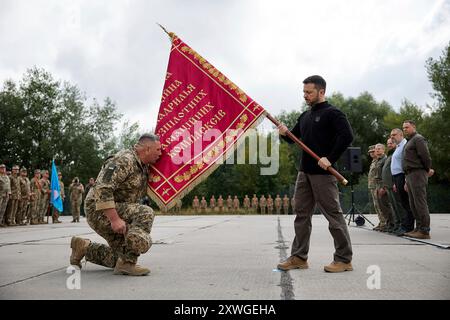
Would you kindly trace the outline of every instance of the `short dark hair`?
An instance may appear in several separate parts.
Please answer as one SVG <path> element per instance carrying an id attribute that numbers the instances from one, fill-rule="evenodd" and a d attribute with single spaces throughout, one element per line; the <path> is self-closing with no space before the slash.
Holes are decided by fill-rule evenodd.
<path id="1" fill-rule="evenodd" d="M 416 126 L 416 125 L 415 121 L 411 120 L 406 120 L 402 122 L 404 123 L 408 123 L 414 126 Z"/>
<path id="2" fill-rule="evenodd" d="M 303 84 L 307 84 L 311 83 L 315 85 L 315 87 L 317 90 L 324 89 L 325 92 L 326 90 L 326 82 L 321 76 L 317 75 L 307 77 L 304 81 L 303 79 Z"/>
<path id="3" fill-rule="evenodd" d="M 138 141 L 138 143 L 142 144 L 148 141 L 153 141 L 151 142 L 157 141 L 161 140 L 160 139 L 158 135 L 151 133 L 145 133 L 141 135 Z"/>

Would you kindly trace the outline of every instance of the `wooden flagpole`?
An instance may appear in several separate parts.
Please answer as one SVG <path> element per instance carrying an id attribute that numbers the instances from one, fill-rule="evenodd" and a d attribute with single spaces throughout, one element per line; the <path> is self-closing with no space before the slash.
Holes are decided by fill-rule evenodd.
<path id="1" fill-rule="evenodd" d="M 320 157 L 318 156 L 308 147 L 299 139 L 293 135 L 290 131 L 286 131 L 286 135 L 298 145 L 311 156 L 318 161 L 320 160 Z M 333 175 L 337 178 L 340 183 L 345 186 L 348 182 L 338 171 L 331 166 L 326 169 Z M 266 111 L 265 114 L 268 119 L 278 127 L 282 125 L 277 119 L 272 116 Z"/>

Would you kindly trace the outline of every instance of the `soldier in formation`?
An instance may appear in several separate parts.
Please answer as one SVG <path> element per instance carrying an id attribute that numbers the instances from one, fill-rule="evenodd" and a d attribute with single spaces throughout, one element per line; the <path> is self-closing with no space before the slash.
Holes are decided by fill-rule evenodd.
<path id="1" fill-rule="evenodd" d="M 281 199 L 279 194 L 277 194 L 275 200 L 274 199 L 274 204 L 277 216 L 278 215 L 281 213 L 282 202 L 282 199 Z"/>
<path id="2" fill-rule="evenodd" d="M 20 182 L 18 174 L 19 172 L 19 166 L 15 165 L 12 168 L 12 172 L 10 178 L 9 176 L 10 182 L 11 193 L 6 211 L 6 225 L 10 225 L 12 226 L 17 225 L 15 221 L 19 203 L 20 195 Z"/>
<path id="3" fill-rule="evenodd" d="M 6 173 L 6 165 L 4 164 L 0 164 L 0 227 L 4 227 L 5 226 L 4 221 L 5 214 L 10 195 L 11 193 L 10 180 Z"/>
<path id="4" fill-rule="evenodd" d="M 71 222 L 73 223 L 76 222 L 80 222 L 80 207 L 82 202 L 82 198 L 84 191 L 84 187 L 80 182 L 78 177 L 75 177 L 69 187 L 69 195 L 71 203 L 71 211 L 73 219 Z"/>
<path id="5" fill-rule="evenodd" d="M 268 214 L 270 215 L 274 214 L 273 213 L 274 202 L 273 199 L 269 193 L 267 200 L 267 204 Z"/>
<path id="6" fill-rule="evenodd" d="M 249 199 L 248 195 L 245 195 L 243 202 L 243 206 L 246 214 L 248 214 L 250 209 L 251 204 L 250 201 L 250 197 Z"/>
<path id="7" fill-rule="evenodd" d="M 27 169 L 23 166 L 20 171 L 20 175 L 19 179 L 20 185 L 20 198 L 19 202 L 18 211 L 16 215 L 16 224 L 22 225 L 26 224 L 28 210 L 30 197 L 30 181 L 28 178 Z"/>
<path id="8" fill-rule="evenodd" d="M 283 206 L 283 212 L 286 216 L 289 212 L 289 197 L 285 194 L 282 200 Z"/>
<path id="9" fill-rule="evenodd" d="M 260 212 L 262 214 L 266 214 L 266 208 L 267 204 L 266 199 L 264 195 L 263 194 L 260 198 L 259 202 Z"/>

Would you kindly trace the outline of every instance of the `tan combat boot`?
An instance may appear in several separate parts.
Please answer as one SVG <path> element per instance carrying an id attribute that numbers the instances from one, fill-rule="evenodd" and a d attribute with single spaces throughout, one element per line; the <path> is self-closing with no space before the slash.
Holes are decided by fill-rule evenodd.
<path id="1" fill-rule="evenodd" d="M 329 264 L 330 265 L 324 266 L 324 271 L 333 273 L 349 271 L 353 271 L 353 269 L 351 263 L 338 262 L 334 261 Z"/>
<path id="2" fill-rule="evenodd" d="M 114 274 L 119 275 L 141 276 L 146 275 L 150 273 L 150 269 L 147 268 L 131 262 L 124 261 L 120 258 L 117 259 L 116 265 L 114 269 Z"/>
<path id="3" fill-rule="evenodd" d="M 72 237 L 71 242 L 72 253 L 70 257 L 70 264 L 73 265 L 77 265 L 81 270 L 81 261 L 82 259 L 85 255 L 88 247 L 90 243 L 90 240 L 77 237 Z"/>
<path id="4" fill-rule="evenodd" d="M 407 234 L 408 237 L 419 239 L 431 239 L 430 234 L 427 232 L 423 232 L 419 230 L 412 232 Z"/>
<path id="5" fill-rule="evenodd" d="M 308 265 L 307 261 L 300 258 L 296 256 L 292 256 L 288 258 L 288 259 L 281 263 L 277 265 L 277 268 L 281 270 L 286 271 L 293 269 L 307 269 Z"/>

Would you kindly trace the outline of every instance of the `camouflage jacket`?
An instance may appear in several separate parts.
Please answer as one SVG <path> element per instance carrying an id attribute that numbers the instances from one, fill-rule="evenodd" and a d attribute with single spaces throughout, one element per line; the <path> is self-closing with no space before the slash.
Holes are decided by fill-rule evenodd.
<path id="1" fill-rule="evenodd" d="M 64 201 L 65 197 L 65 193 L 64 189 L 65 187 L 63 182 L 61 181 L 59 181 L 60 191 L 60 195 L 62 200 Z"/>
<path id="2" fill-rule="evenodd" d="M 375 187 L 378 189 L 383 187 L 382 174 L 382 170 L 384 165 L 387 158 L 386 154 L 381 157 L 377 159 L 379 160 L 376 162 L 375 169 L 374 179 L 375 183 Z"/>
<path id="3" fill-rule="evenodd" d="M 11 195 L 10 199 L 17 200 L 20 198 L 20 184 L 19 177 L 17 176 L 12 175 L 8 178 L 10 178 L 11 191 Z"/>
<path id="4" fill-rule="evenodd" d="M 70 200 L 73 201 L 80 201 L 82 200 L 82 196 L 84 192 L 84 188 L 82 184 L 80 183 L 72 183 L 69 187 L 69 192 Z"/>
<path id="5" fill-rule="evenodd" d="M 50 192 L 50 180 L 46 179 L 41 179 L 42 193 L 42 197 L 43 195 L 44 199 L 48 199 Z"/>
<path id="6" fill-rule="evenodd" d="M 138 203 L 146 195 L 148 175 L 148 166 L 142 163 L 134 150 L 126 149 L 119 152 L 106 160 L 97 178 L 95 183 L 90 190 L 86 198 L 86 208 L 91 208 L 91 203 L 95 204 L 95 210 L 102 210 L 115 208 L 115 203 Z"/>
<path id="7" fill-rule="evenodd" d="M 40 200 L 42 195 L 42 187 L 39 181 L 39 179 L 37 179 L 34 177 L 33 177 L 30 182 L 30 188 L 32 195 L 31 199 L 32 201 L 36 200 Z"/>
<path id="8" fill-rule="evenodd" d="M 375 189 L 376 187 L 375 177 L 376 173 L 376 165 L 378 161 L 378 159 L 373 159 L 371 163 L 368 175 L 368 188 L 371 189 Z"/>
<path id="9" fill-rule="evenodd" d="M 31 191 L 30 186 L 30 179 L 29 181 L 28 177 L 21 177 L 19 178 L 20 184 L 21 196 L 21 200 L 28 200 L 30 196 Z"/>
<path id="10" fill-rule="evenodd" d="M 10 179 L 9 178 L 5 173 L 4 175 L 0 175 L 0 197 L 6 197 L 11 191 Z"/>

